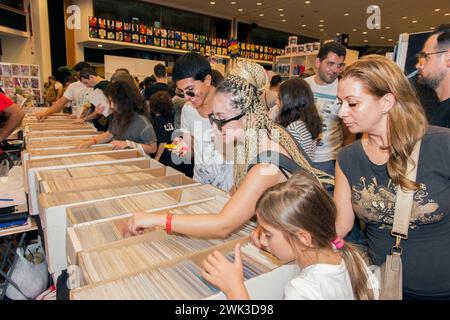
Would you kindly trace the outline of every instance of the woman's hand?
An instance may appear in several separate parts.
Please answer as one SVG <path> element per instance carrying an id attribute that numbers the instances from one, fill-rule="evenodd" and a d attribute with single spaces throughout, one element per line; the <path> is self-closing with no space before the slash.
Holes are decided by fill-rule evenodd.
<path id="1" fill-rule="evenodd" d="M 45 120 L 47 116 L 45 112 L 46 111 L 42 111 L 40 112 L 36 112 L 35 115 L 36 119 L 40 122 L 44 121 Z"/>
<path id="2" fill-rule="evenodd" d="M 75 147 L 77 149 L 85 149 L 90 147 L 95 144 L 93 140 L 88 140 L 80 144 Z"/>
<path id="3" fill-rule="evenodd" d="M 177 146 L 173 149 L 172 150 L 173 153 L 177 154 L 177 156 L 181 157 L 185 157 L 188 152 L 190 148 L 189 147 L 182 138 L 178 137 L 177 137 L 173 140 L 172 144 L 176 145 Z"/>
<path id="4" fill-rule="evenodd" d="M 230 262 L 224 255 L 217 251 L 215 251 L 206 258 L 203 263 L 202 277 L 219 289 L 226 295 L 228 299 L 248 299 L 248 293 L 244 284 L 243 269 L 240 251 L 240 244 L 236 244 L 235 249 L 235 259 L 234 263 Z"/>
<path id="5" fill-rule="evenodd" d="M 114 139 L 111 143 L 112 147 L 113 145 L 113 150 L 119 150 L 123 149 L 128 148 L 128 146 L 127 141 L 115 140 Z"/>
<path id="6" fill-rule="evenodd" d="M 141 212 L 137 212 L 139 213 L 134 213 L 132 217 L 128 221 L 128 228 L 129 232 L 133 235 L 138 235 L 143 234 L 145 229 L 154 227 L 158 226 L 162 226 L 161 217 L 156 214 Z"/>

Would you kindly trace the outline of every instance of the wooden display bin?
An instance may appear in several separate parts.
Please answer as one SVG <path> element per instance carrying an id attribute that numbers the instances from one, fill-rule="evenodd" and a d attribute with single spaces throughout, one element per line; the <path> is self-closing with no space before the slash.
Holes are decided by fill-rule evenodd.
<path id="1" fill-rule="evenodd" d="M 107 164 L 118 163 L 135 158 L 139 158 L 143 159 L 147 156 L 139 150 L 135 149 L 128 149 L 126 150 L 121 150 L 109 151 L 95 154 L 97 155 L 105 157 L 96 161 L 89 158 L 84 155 L 74 155 L 61 158 L 29 160 L 25 166 L 25 189 L 28 194 L 30 211 L 33 216 L 39 213 L 38 208 L 38 185 L 36 177 L 36 172 L 48 169 L 56 169 L 80 167 L 96 164 Z M 72 164 L 65 164 L 68 157 L 74 163 Z M 51 159 L 51 165 L 49 162 Z"/>
<path id="2" fill-rule="evenodd" d="M 100 249 L 103 248 L 108 247 L 109 244 L 114 243 L 119 244 L 122 240 L 127 239 L 125 236 L 128 231 L 127 220 L 128 222 L 129 217 L 125 217 L 114 220 L 101 222 L 92 224 L 85 224 L 67 228 L 67 257 L 69 265 L 77 265 L 77 253 L 86 250 Z M 160 210 L 152 212 L 165 214 L 169 212 L 169 211 L 176 214 L 183 214 L 183 211 L 191 213 L 202 214 L 219 213 L 229 199 L 229 197 L 222 197 L 207 201 L 200 204 L 193 204 L 180 206 L 175 209 Z M 89 241 L 83 239 L 83 235 L 90 235 Z M 116 235 L 118 237 L 113 239 L 112 235 Z M 151 232 L 151 230 L 146 230 L 146 232 Z M 101 233 L 106 231 L 107 233 Z"/>
<path id="3" fill-rule="evenodd" d="M 93 289 L 104 287 L 106 292 L 111 295 L 106 299 L 115 299 L 114 292 L 106 287 L 119 281 L 123 283 L 125 281 L 146 272 L 173 266 L 186 260 L 191 261 L 199 267 L 202 267 L 202 261 L 210 254 L 216 250 L 225 254 L 233 252 L 234 248 L 237 243 L 245 244 L 249 242 L 249 237 L 243 238 L 229 241 L 220 245 L 196 252 L 187 256 L 182 257 L 158 264 L 158 265 L 122 276 L 91 284 L 88 284 L 88 279 L 83 278 L 84 274 L 82 275 L 81 284 L 86 284 L 82 287 L 71 290 L 70 294 L 71 300 L 83 299 L 85 293 Z M 296 266 L 280 260 L 269 254 L 260 250 L 260 254 L 268 259 L 274 267 L 271 271 L 259 275 L 245 281 L 251 299 L 269 299 L 274 300 L 283 298 L 284 285 L 295 276 Z M 202 299 L 225 299 L 224 295 L 220 292 L 210 296 L 206 296 Z M 124 291 L 115 293 L 120 295 L 120 299 L 133 299 L 133 297 L 127 296 Z M 188 292 L 184 294 L 188 297 Z"/>
<path id="4" fill-rule="evenodd" d="M 168 192 L 182 188 L 198 187 L 199 183 L 192 179 L 186 177 L 181 174 L 164 177 L 159 177 L 145 182 L 145 184 L 140 185 L 136 182 L 131 182 L 124 184 L 120 187 L 102 189 L 98 196 L 86 201 L 80 200 L 71 200 L 72 198 L 76 199 L 82 192 L 78 191 L 71 193 L 40 194 L 40 217 L 45 240 L 45 245 L 49 272 L 52 273 L 60 271 L 66 268 L 66 234 L 67 224 L 72 225 L 72 222 L 67 222 L 66 210 L 69 208 L 92 204 L 99 202 L 130 197 L 130 193 L 120 194 L 121 188 L 133 186 L 133 190 L 140 189 L 143 196 L 162 191 L 158 189 L 152 191 L 151 184 L 166 182 L 170 182 L 172 186 L 167 188 Z M 114 196 L 105 198 L 101 195 L 109 190 Z M 93 193 L 94 190 L 83 192 L 86 194 Z M 168 170 L 172 175 L 174 171 Z M 149 191 L 142 191 L 147 189 Z"/>

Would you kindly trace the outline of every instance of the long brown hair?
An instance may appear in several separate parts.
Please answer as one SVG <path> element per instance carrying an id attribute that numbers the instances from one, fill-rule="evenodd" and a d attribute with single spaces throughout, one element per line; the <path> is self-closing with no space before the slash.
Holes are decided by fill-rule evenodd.
<path id="1" fill-rule="evenodd" d="M 311 234 L 314 250 L 332 249 L 331 242 L 337 238 L 335 226 L 337 208 L 332 199 L 316 180 L 306 173 L 302 172 L 294 175 L 287 181 L 267 189 L 257 202 L 256 209 L 258 220 L 263 222 L 281 231 L 295 253 L 303 246 L 297 236 L 299 229 L 305 230 Z M 370 288 L 367 267 L 360 252 L 355 246 L 346 243 L 339 251 L 343 259 L 349 274 L 355 299 L 360 300 L 374 299 L 374 293 Z"/>
<path id="2" fill-rule="evenodd" d="M 416 143 L 423 137 L 427 129 L 427 121 L 422 107 L 413 88 L 397 64 L 385 57 L 378 55 L 368 55 L 357 61 L 348 67 L 343 73 L 341 79 L 353 78 L 362 83 L 368 93 L 379 98 L 389 93 L 393 95 L 396 101 L 394 105 L 388 113 L 388 146 L 390 154 L 387 166 L 389 176 L 394 184 L 400 186 L 406 190 L 418 190 L 419 184 L 408 179 L 406 171 L 408 161 L 413 161 L 410 156 Z"/>

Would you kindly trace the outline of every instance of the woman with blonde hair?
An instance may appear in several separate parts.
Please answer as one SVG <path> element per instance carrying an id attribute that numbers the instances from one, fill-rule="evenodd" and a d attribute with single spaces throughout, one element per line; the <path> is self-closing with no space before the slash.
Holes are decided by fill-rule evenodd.
<path id="1" fill-rule="evenodd" d="M 213 114 L 209 115 L 210 120 L 218 131 L 225 145 L 233 145 L 234 155 L 234 170 L 235 192 L 219 214 L 193 215 L 152 214 L 140 213 L 135 214 L 129 221 L 129 229 L 134 234 L 142 232 L 144 228 L 156 226 L 166 227 L 166 230 L 201 238 L 224 238 L 244 224 L 255 215 L 255 203 L 266 189 L 278 183 L 285 181 L 293 171 L 302 169 L 311 173 L 317 180 L 330 181 L 330 177 L 323 173 L 312 168 L 288 133 L 269 118 L 266 109 L 258 93 L 258 89 L 263 87 L 267 81 L 267 77 L 263 68 L 255 63 L 241 62 L 226 79 L 218 85 L 214 99 Z"/>
<path id="2" fill-rule="evenodd" d="M 262 229 L 261 242 L 266 249 L 278 258 L 285 261 L 290 261 L 295 259 L 300 269 L 299 273 L 286 284 L 284 298 L 288 300 L 366 300 L 378 298 L 378 282 L 367 266 L 360 252 L 353 246 L 345 242 L 336 233 L 335 227 L 336 215 L 336 207 L 332 199 L 317 181 L 305 173 L 300 171 L 287 181 L 267 189 L 257 202 L 256 211 L 258 222 Z M 235 249 L 235 261 L 230 263 L 221 252 L 215 251 L 203 261 L 203 277 L 224 292 L 228 299 L 249 299 L 243 280 L 243 265 L 238 244 Z M 267 290 L 270 290 L 270 283 L 267 283 Z"/>
<path id="3" fill-rule="evenodd" d="M 395 209 L 396 193 L 399 187 L 406 191 L 414 191 L 414 197 L 409 225 L 409 234 L 406 240 L 401 241 L 403 268 L 403 295 L 405 299 L 450 298 L 450 278 L 447 273 L 450 268 L 450 255 L 445 254 L 450 246 L 450 129 L 428 126 L 423 110 L 410 84 L 398 66 L 386 57 L 371 55 L 358 60 L 344 71 L 338 87 L 338 99 L 341 105 L 339 116 L 352 133 L 362 133 L 362 139 L 342 149 L 338 157 L 334 197 L 338 211 L 336 227 L 339 236 L 345 237 L 351 229 L 356 214 L 366 225 L 369 251 L 375 264 L 381 265 L 395 243 L 395 238 L 391 234 Z M 417 141 L 421 141 L 417 171 L 416 181 L 409 180 L 406 173 L 407 163 L 412 162 L 411 155 Z"/>

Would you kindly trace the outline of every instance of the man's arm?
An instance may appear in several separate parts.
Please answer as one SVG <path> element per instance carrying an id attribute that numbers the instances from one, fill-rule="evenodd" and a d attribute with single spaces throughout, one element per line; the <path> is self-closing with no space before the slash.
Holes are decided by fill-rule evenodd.
<path id="1" fill-rule="evenodd" d="M 25 115 L 24 113 L 21 109 L 17 104 L 12 104 L 12 105 L 5 109 L 4 111 L 7 117 L 7 120 L 4 126 L 0 130 L 0 141 L 2 141 L 8 137 L 21 123 L 22 120 Z"/>
<path id="2" fill-rule="evenodd" d="M 42 121 L 51 114 L 61 112 L 64 108 L 65 105 L 69 102 L 71 101 L 66 98 L 67 97 L 62 96 L 62 97 L 53 103 L 51 107 L 44 111 L 35 113 L 36 118 L 40 121 Z"/>

